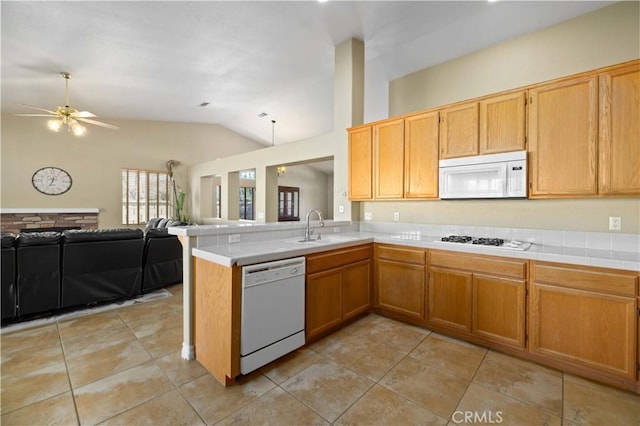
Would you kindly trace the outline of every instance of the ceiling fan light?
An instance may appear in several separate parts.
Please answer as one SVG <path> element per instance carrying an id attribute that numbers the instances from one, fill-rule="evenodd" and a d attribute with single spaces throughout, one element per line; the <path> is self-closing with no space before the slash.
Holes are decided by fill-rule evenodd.
<path id="1" fill-rule="evenodd" d="M 47 126 L 50 130 L 54 132 L 58 132 L 60 129 L 63 123 L 61 120 L 56 119 L 52 119 L 47 122 Z"/>
<path id="2" fill-rule="evenodd" d="M 86 132 L 86 128 L 78 123 L 76 122 L 75 122 L 70 125 L 72 131 L 75 136 L 83 136 Z"/>

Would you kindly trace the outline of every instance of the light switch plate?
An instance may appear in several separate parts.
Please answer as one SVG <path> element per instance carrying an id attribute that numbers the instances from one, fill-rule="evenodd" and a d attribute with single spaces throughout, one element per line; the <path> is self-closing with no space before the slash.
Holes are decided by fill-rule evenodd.
<path id="1" fill-rule="evenodd" d="M 228 236 L 229 243 L 238 243 L 241 241 L 241 237 L 240 234 L 232 234 Z"/>
<path id="2" fill-rule="evenodd" d="M 372 220 L 372 212 L 365 212 L 365 220 Z"/>
<path id="3" fill-rule="evenodd" d="M 339 213 L 344 213 L 344 205 L 339 205 Z"/>

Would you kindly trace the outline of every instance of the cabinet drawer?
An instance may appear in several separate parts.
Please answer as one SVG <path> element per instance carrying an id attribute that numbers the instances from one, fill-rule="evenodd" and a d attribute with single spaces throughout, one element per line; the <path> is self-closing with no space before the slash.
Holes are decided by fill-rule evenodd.
<path id="1" fill-rule="evenodd" d="M 420 265 L 425 265 L 425 250 L 417 249 L 413 249 L 401 247 L 384 245 L 377 245 L 376 250 L 376 258 L 389 260 Z"/>
<path id="2" fill-rule="evenodd" d="M 493 257 L 480 255 L 466 254 L 433 250 L 429 250 L 429 260 L 430 266 L 437 266 L 456 269 L 469 270 L 475 272 L 480 272 L 489 274 L 522 279 L 526 278 L 526 269 L 527 261 L 515 259 L 498 259 Z"/>
<path id="3" fill-rule="evenodd" d="M 573 288 L 632 297 L 636 295 L 636 289 L 638 278 L 634 272 L 617 271 L 607 270 L 602 268 L 584 267 L 577 267 L 569 265 L 559 264 L 549 264 L 534 262 L 532 272 L 533 272 L 532 281 Z"/>
<path id="4" fill-rule="evenodd" d="M 338 267 L 364 260 L 371 259 L 372 255 L 372 244 L 352 247 L 324 252 L 307 256 L 306 272 L 309 274 L 329 269 Z"/>

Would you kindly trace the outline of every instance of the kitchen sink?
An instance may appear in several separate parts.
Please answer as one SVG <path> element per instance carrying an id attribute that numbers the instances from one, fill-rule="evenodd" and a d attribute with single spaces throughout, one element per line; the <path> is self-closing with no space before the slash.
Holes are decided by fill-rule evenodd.
<path id="1" fill-rule="evenodd" d="M 303 239 L 304 240 L 295 239 L 297 240 L 289 240 L 289 242 L 293 242 L 303 244 L 312 244 L 316 245 L 325 244 L 332 244 L 344 242 L 353 241 L 355 237 L 336 235 L 322 235 L 321 239 L 316 239 L 316 238 L 307 241 Z"/>

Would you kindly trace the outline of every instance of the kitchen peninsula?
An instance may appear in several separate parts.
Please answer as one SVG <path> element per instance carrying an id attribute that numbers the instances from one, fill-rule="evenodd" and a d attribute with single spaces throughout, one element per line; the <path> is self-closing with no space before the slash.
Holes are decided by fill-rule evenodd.
<path id="1" fill-rule="evenodd" d="M 638 287 L 640 260 L 638 235 L 503 228 L 381 223 L 327 222 L 320 241 L 300 242 L 305 226 L 277 224 L 206 226 L 171 228 L 169 232 L 181 236 L 190 273 L 185 275 L 185 339 L 182 357 L 195 356 L 222 383 L 231 384 L 239 374 L 241 272 L 242 266 L 305 255 L 308 265 L 325 265 L 307 270 L 307 343 L 339 328 L 352 318 L 346 308 L 327 304 L 329 300 L 361 300 L 366 293 L 366 306 L 354 308 L 353 313 L 374 312 L 627 389 L 639 391 L 637 372 L 638 331 L 636 311 L 639 303 Z M 453 234 L 513 240 L 532 244 L 525 250 L 443 242 L 441 238 Z M 366 275 L 366 287 L 354 290 L 343 287 L 340 283 L 361 280 Z M 360 267 L 358 274 L 342 280 L 350 265 L 367 264 L 369 269 Z M 332 279 L 314 280 L 312 274 L 321 270 Z M 363 248 L 368 248 L 371 258 L 362 259 Z M 334 292 L 337 298 L 316 296 Z M 327 286 L 317 292 L 313 285 Z M 327 324 L 318 323 L 324 317 Z"/>

